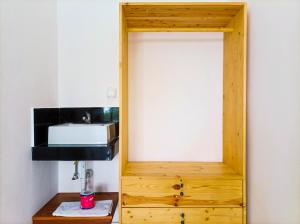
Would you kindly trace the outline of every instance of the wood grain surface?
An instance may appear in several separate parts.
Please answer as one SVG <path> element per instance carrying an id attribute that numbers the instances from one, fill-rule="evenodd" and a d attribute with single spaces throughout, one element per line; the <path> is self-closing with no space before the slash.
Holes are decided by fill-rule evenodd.
<path id="1" fill-rule="evenodd" d="M 62 217 L 52 216 L 52 214 L 56 209 L 62 202 L 78 201 L 80 200 L 79 193 L 58 193 L 32 217 L 32 223 L 35 224 L 92 224 L 111 224 L 113 216 L 115 212 L 118 201 L 118 192 L 112 192 L 110 193 L 96 193 L 95 200 L 113 200 L 113 206 L 111 215 L 103 217 Z"/>

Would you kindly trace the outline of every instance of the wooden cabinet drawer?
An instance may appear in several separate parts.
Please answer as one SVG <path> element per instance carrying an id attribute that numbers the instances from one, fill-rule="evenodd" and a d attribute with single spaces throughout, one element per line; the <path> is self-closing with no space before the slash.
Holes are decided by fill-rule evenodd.
<path id="1" fill-rule="evenodd" d="M 167 207 L 165 206 L 173 207 L 216 207 L 218 206 L 238 207 L 242 206 L 242 180 L 204 179 L 190 178 L 158 177 L 136 177 L 131 176 L 122 178 L 122 207 Z"/>
<path id="2" fill-rule="evenodd" d="M 242 224 L 242 208 L 122 208 L 122 224 L 199 224 L 203 223 L 208 224 Z"/>

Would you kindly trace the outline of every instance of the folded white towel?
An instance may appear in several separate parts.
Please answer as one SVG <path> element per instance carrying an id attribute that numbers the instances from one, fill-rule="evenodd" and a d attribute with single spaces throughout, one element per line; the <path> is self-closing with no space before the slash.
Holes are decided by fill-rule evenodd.
<path id="1" fill-rule="evenodd" d="M 59 206 L 52 214 L 53 216 L 74 217 L 98 217 L 107 216 L 111 214 L 113 204 L 112 200 L 104 200 L 100 201 L 96 201 L 95 203 L 95 207 L 90 209 L 81 209 L 80 206 L 80 202 L 62 202 Z"/>

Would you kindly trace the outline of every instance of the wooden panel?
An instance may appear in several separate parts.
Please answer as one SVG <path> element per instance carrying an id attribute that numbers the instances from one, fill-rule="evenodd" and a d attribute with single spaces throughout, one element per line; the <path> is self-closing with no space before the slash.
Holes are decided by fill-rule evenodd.
<path id="1" fill-rule="evenodd" d="M 243 5 L 243 3 L 206 3 L 197 2 L 193 3 L 129 3 L 125 4 L 125 17 L 147 17 L 151 16 L 160 17 L 169 17 L 171 16 L 180 17 L 184 16 L 189 17 L 214 16 L 216 17 L 225 15 L 230 16 L 235 16 L 240 9 Z"/>
<path id="2" fill-rule="evenodd" d="M 129 28 L 133 27 L 134 28 L 142 28 L 146 27 L 151 28 L 172 28 L 176 27 L 180 28 L 184 28 L 203 27 L 201 28 L 210 27 L 225 27 L 231 19 L 231 17 L 216 17 L 218 18 L 210 17 L 190 17 L 192 18 L 186 17 L 148 17 L 145 19 L 136 19 L 132 20 L 132 19 L 127 20 L 127 24 Z"/>
<path id="3" fill-rule="evenodd" d="M 172 177 L 132 177 L 122 177 L 122 207 L 164 207 L 168 206 L 175 207 L 213 207 L 220 206 L 224 207 L 228 206 L 233 207 L 240 207 L 242 204 L 242 180 L 203 180 L 196 177 L 192 178 Z"/>
<path id="4" fill-rule="evenodd" d="M 148 28 L 128 28 L 128 32 L 232 32 L 233 30 L 233 28 L 223 27 L 218 28 L 205 27 L 207 28 L 202 27 L 196 28 L 198 27 L 188 28 L 177 28 L 179 27 L 172 28 L 174 27 L 168 28 L 152 28 L 146 27 Z"/>
<path id="5" fill-rule="evenodd" d="M 244 204 L 243 211 L 243 224 L 246 224 L 247 222 L 247 209 L 246 204 Z"/>
<path id="6" fill-rule="evenodd" d="M 197 224 L 201 223 L 212 224 L 242 224 L 242 208 L 187 208 L 183 209 L 179 208 L 146 208 L 148 209 L 140 208 L 123 208 L 122 219 L 124 224 L 178 224 L 182 223 L 187 224 Z"/>
<path id="7" fill-rule="evenodd" d="M 235 28 L 233 32 L 224 34 L 224 80 L 223 89 L 224 93 L 223 106 L 223 132 L 224 162 L 232 167 L 238 174 L 245 175 L 246 137 L 246 15 L 245 10 L 241 10 L 228 26 Z"/>
<path id="8" fill-rule="evenodd" d="M 102 217 L 64 217 L 52 216 L 52 214 L 60 204 L 61 202 L 76 201 L 80 201 L 79 193 L 59 193 L 56 195 L 32 217 L 33 224 L 68 224 L 72 223 L 77 224 L 107 224 L 111 223 L 114 214 L 118 201 L 118 193 L 114 192 L 115 193 L 96 193 L 95 200 L 113 200 L 113 205 L 112 214 L 108 216 Z"/>
<path id="9" fill-rule="evenodd" d="M 243 202 L 244 208 L 243 223 L 246 224 L 246 147 L 246 71 L 247 27 L 247 8 L 245 4 L 243 8 L 227 26 L 234 28 L 233 32 L 224 34 L 224 83 L 223 88 L 224 92 L 223 109 L 223 161 L 234 169 L 238 173 L 243 176 Z"/>
<path id="10" fill-rule="evenodd" d="M 223 163 L 213 162 L 129 162 L 124 173 L 125 176 L 139 176 L 170 177 L 179 176 L 188 177 L 192 177 L 196 176 L 200 178 L 223 179 L 237 179 L 239 180 L 243 178 L 235 172 L 232 168 Z"/>
<path id="11" fill-rule="evenodd" d="M 122 5 L 120 5 L 120 34 L 119 55 L 120 59 L 119 66 L 119 81 L 120 97 L 119 95 L 120 101 L 120 125 L 119 129 L 120 133 L 119 135 L 120 137 L 119 142 L 120 151 L 119 149 L 120 155 L 120 176 L 125 169 L 128 159 L 128 36 L 127 27 L 123 13 Z"/>
<path id="12" fill-rule="evenodd" d="M 120 115 L 119 121 L 120 119 L 119 128 L 119 159 L 120 191 L 119 195 L 120 201 L 119 200 L 120 205 L 119 208 L 121 207 L 122 200 L 121 195 L 122 190 L 121 187 L 121 177 L 125 169 L 128 159 L 128 36 L 127 27 L 122 4 L 120 4 L 119 11 L 119 30 L 120 28 L 119 35 L 119 93 L 119 104 L 120 110 L 119 117 Z M 123 210 L 119 209 L 119 214 L 121 216 Z M 120 224 L 123 222 L 120 220 Z"/>
<path id="13" fill-rule="evenodd" d="M 212 16 L 208 14 L 207 15 L 199 14 L 198 15 L 190 16 L 180 16 L 176 15 L 168 16 L 151 16 L 145 17 L 147 16 L 140 17 L 142 16 L 132 17 L 126 17 L 126 20 L 131 22 L 136 21 L 141 21 L 146 20 L 150 21 L 153 20 L 180 21 L 178 22 L 183 21 L 187 20 L 194 21 L 201 21 L 201 22 L 205 20 L 212 21 L 217 20 L 221 21 L 225 21 L 229 22 L 233 17 L 232 15 L 224 15 Z"/>
<path id="14" fill-rule="evenodd" d="M 224 206 L 229 205 L 233 207 L 236 206 L 242 206 L 242 199 L 243 195 L 242 186 L 242 180 L 203 180 L 200 178 L 185 178 L 183 181 L 184 185 L 181 190 L 184 194 L 183 199 L 183 203 L 186 207 L 190 204 L 211 206 L 216 205 Z"/>
<path id="15" fill-rule="evenodd" d="M 133 3 L 124 4 L 124 11 L 128 27 L 133 30 L 137 29 L 156 28 L 166 28 L 170 32 L 174 31 L 170 28 L 218 28 L 225 28 L 230 21 L 242 7 L 242 3 L 226 3 L 222 4 L 208 3 L 174 3 L 176 4 L 154 3 L 139 4 Z M 198 32 L 195 29 L 194 32 Z"/>
<path id="16" fill-rule="evenodd" d="M 141 177 L 122 177 L 122 206 L 141 207 L 149 207 L 170 206 L 174 206 L 178 205 L 179 195 L 180 191 L 180 187 L 177 186 L 180 182 L 179 178 L 157 178 L 149 177 L 145 178 Z"/>

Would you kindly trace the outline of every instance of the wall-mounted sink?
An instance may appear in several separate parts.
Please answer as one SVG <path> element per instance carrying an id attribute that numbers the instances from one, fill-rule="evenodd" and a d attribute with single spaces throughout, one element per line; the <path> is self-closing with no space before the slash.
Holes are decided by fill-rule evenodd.
<path id="1" fill-rule="evenodd" d="M 88 145 L 107 144 L 113 140 L 116 136 L 115 125 L 114 123 L 100 124 L 84 124 L 64 123 L 66 124 L 61 124 L 49 126 L 48 131 L 48 144 L 52 145 L 53 144 L 57 145 L 64 144 L 77 144 Z"/>

